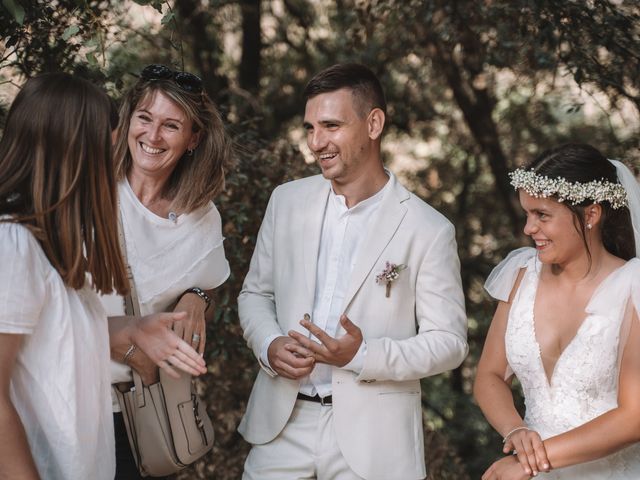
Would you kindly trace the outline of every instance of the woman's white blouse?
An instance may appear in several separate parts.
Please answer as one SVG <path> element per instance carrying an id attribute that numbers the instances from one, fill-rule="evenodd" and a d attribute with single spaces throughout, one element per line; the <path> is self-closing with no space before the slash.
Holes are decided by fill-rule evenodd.
<path id="1" fill-rule="evenodd" d="M 10 396 L 24 427 L 31 452 L 41 478 L 55 480 L 113 479 L 115 472 L 113 425 L 110 410 L 109 339 L 106 315 L 95 292 L 87 285 L 78 291 L 66 286 L 57 272 L 51 265 L 39 244 L 29 230 L 18 224 L 0 223 L 0 333 L 24 335 L 11 377 Z"/>
<path id="2" fill-rule="evenodd" d="M 157 216 L 142 204 L 131 189 L 128 181 L 124 180 L 118 186 L 120 210 L 125 236 L 128 261 L 131 267 L 138 295 L 141 313 L 145 315 L 169 310 L 180 294 L 189 288 L 196 286 L 206 290 L 216 288 L 228 278 L 230 269 L 224 254 L 221 216 L 212 202 L 190 213 L 179 215 L 175 221 Z M 124 314 L 123 300 L 121 296 L 112 295 L 100 297 L 109 317 Z M 131 380 L 130 368 L 120 363 L 112 362 L 112 383 Z M 114 411 L 119 411 L 118 404 L 114 402 Z"/>

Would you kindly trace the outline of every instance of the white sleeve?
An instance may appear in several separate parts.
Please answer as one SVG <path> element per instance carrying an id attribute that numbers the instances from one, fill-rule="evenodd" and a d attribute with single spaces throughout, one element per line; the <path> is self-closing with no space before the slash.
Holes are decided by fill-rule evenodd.
<path id="1" fill-rule="evenodd" d="M 356 378 L 357 381 L 386 380 L 399 381 L 414 380 L 438 374 L 458 367 L 467 355 L 467 321 L 460 275 L 460 267 L 453 224 L 447 223 L 434 237 L 429 249 L 423 258 L 416 277 L 414 318 L 418 328 L 417 334 L 411 337 L 401 339 L 386 337 L 367 339 L 367 349 L 362 369 Z"/>
<path id="2" fill-rule="evenodd" d="M 501 262 L 495 267 L 487 279 L 484 286 L 485 290 L 494 298 L 507 303 L 519 272 L 528 262 L 532 258 L 536 255 L 535 249 L 531 247 L 523 247 L 513 251 Z"/>
<path id="3" fill-rule="evenodd" d="M 637 317 L 640 321 L 640 259 L 636 258 L 631 260 L 633 267 L 631 270 L 632 274 L 631 283 L 631 290 L 630 294 L 631 302 L 636 312 Z"/>
<path id="4" fill-rule="evenodd" d="M 271 367 L 268 357 L 268 349 L 271 343 L 277 338 L 282 335 L 272 334 L 264 340 L 261 350 L 260 356 L 258 359 L 260 365 L 271 378 L 277 376 L 277 372 Z"/>
<path id="5" fill-rule="evenodd" d="M 0 289 L 0 332 L 14 334 L 32 334 L 38 322 L 46 294 L 45 281 L 45 273 L 42 267 L 42 253 L 33 235 L 23 226 L 10 223 L 0 223 Z"/>
<path id="6" fill-rule="evenodd" d="M 264 344 L 269 339 L 283 334 L 276 317 L 273 254 L 273 244 L 275 217 L 275 203 L 276 189 L 269 200 L 262 224 L 259 231 L 255 249 L 251 261 L 249 270 L 245 278 L 242 289 L 238 298 L 238 313 L 245 340 L 254 353 L 255 357 L 260 360 Z"/>

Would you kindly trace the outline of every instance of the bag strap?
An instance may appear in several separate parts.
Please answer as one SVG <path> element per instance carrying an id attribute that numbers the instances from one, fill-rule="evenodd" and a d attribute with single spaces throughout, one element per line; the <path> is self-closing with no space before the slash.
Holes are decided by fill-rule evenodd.
<path id="1" fill-rule="evenodd" d="M 124 296 L 125 315 L 131 316 L 140 317 L 140 307 L 136 288 L 131 267 L 128 261 L 128 257 L 127 253 L 122 216 L 118 202 L 118 219 L 119 223 L 118 234 L 121 252 L 126 266 L 130 289 L 129 293 Z M 131 368 L 134 383 L 136 400 L 138 407 L 143 407 L 145 403 L 143 384 L 140 376 L 135 369 Z"/>
<path id="2" fill-rule="evenodd" d="M 118 208 L 118 217 L 119 223 L 118 236 L 123 258 L 124 259 L 127 271 L 127 275 L 130 286 L 130 292 L 124 297 L 125 303 L 125 315 L 140 316 L 140 311 L 137 291 L 131 267 L 128 261 L 128 257 L 127 253 L 122 216 Z"/>
<path id="3" fill-rule="evenodd" d="M 131 404 L 130 397 L 125 393 L 114 387 L 121 409 L 122 416 L 124 423 L 132 454 L 133 454 L 136 465 L 140 469 L 141 461 L 137 434 L 135 426 L 136 425 L 133 413 L 133 407 Z"/>

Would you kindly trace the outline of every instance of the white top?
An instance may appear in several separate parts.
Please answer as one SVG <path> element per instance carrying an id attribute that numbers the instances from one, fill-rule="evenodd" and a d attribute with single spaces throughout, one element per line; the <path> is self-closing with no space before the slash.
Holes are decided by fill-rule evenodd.
<path id="1" fill-rule="evenodd" d="M 157 216 L 140 203 L 126 179 L 118 184 L 119 202 L 126 242 L 127 257 L 133 273 L 142 315 L 166 311 L 186 289 L 196 286 L 206 290 L 216 288 L 228 278 L 230 269 L 224 253 L 221 216 L 212 202 L 190 213 L 179 215 L 175 221 Z M 108 316 L 124 315 L 123 299 L 119 294 L 100 297 Z M 112 383 L 131 381 L 131 369 L 124 364 L 111 361 Z M 120 410 L 114 395 L 113 411 Z"/>
<path id="2" fill-rule="evenodd" d="M 115 474 L 115 455 L 113 441 L 113 426 L 109 398 L 109 337 L 106 316 L 97 296 L 88 285 L 78 291 L 66 286 L 57 272 L 51 265 L 34 236 L 24 226 L 0 222 L 0 332 L 25 335 L 12 374 L 10 392 L 12 401 L 22 421 L 33 457 L 41 478 L 49 480 L 99 479 L 112 480 Z"/>
<path id="3" fill-rule="evenodd" d="M 526 406 L 525 423 L 545 439 L 575 428 L 616 407 L 617 403 L 620 349 L 625 346 L 624 323 L 628 318 L 628 305 L 634 305 L 637 311 L 640 306 L 640 260 L 632 259 L 608 275 L 597 288 L 585 309 L 586 316 L 575 336 L 560 354 L 550 378 L 546 375 L 540 355 L 540 349 L 535 335 L 534 306 L 541 268 L 533 248 L 517 250 L 501 264 L 498 275 L 492 275 L 493 286 L 501 279 L 513 278 L 522 267 L 526 269 L 518 290 L 515 295 L 510 309 L 505 337 L 505 345 L 508 364 L 522 385 Z M 620 480 L 640 478 L 640 445 L 634 445 L 612 455 L 594 461 L 539 474 L 542 478 L 574 480 L 611 478 Z M 494 289 L 492 295 L 505 298 Z"/>

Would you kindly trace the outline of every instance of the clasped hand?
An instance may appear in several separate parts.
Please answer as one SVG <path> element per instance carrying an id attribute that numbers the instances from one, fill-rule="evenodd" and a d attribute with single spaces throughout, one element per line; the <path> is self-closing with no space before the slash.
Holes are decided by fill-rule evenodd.
<path id="1" fill-rule="evenodd" d="M 503 452 L 508 453 L 515 451 L 517 455 L 510 455 L 495 462 L 487 470 L 482 477 L 482 480 L 517 480 L 528 479 L 538 474 L 538 472 L 548 472 L 550 469 L 550 465 L 543 442 L 537 432 L 527 429 L 522 429 L 511 434 L 504 443 Z"/>
<path id="2" fill-rule="evenodd" d="M 517 459 L 525 473 L 536 476 L 539 471 L 546 472 L 550 470 L 550 465 L 544 444 L 540 436 L 535 430 L 523 429 L 515 432 L 506 439 L 503 449 L 503 453 L 517 452 Z"/>
<path id="3" fill-rule="evenodd" d="M 323 330 L 312 323 L 308 317 L 301 320 L 300 324 L 316 337 L 321 343 L 316 342 L 296 331 L 289 331 L 287 336 L 278 337 L 270 345 L 268 351 L 269 362 L 272 369 L 281 376 L 292 379 L 300 379 L 310 374 L 317 362 L 342 367 L 350 362 L 358 351 L 363 340 L 362 331 L 350 321 L 346 315 L 342 315 L 339 322 L 345 330 L 345 334 L 338 338 L 331 337 Z"/>
<path id="4" fill-rule="evenodd" d="M 320 344 L 296 331 L 289 331 L 289 336 L 297 342 L 286 345 L 286 348 L 293 353 L 303 357 L 313 357 L 316 362 L 342 367 L 350 362 L 353 358 L 362 344 L 363 338 L 361 330 L 349 320 L 347 316 L 343 314 L 340 319 L 340 324 L 345 329 L 345 334 L 338 338 L 331 337 L 324 330 L 313 324 L 307 317 L 299 323 L 318 339 Z"/>
<path id="5" fill-rule="evenodd" d="M 527 480 L 531 478 L 530 474 L 524 471 L 522 466 L 514 455 L 509 455 L 493 463 L 482 476 L 482 480 Z"/>
<path id="6" fill-rule="evenodd" d="M 205 312 L 207 308 L 207 304 L 198 296 L 192 293 L 187 293 L 180 298 L 174 309 L 174 312 L 186 312 L 187 316 L 184 320 L 175 323 L 173 329 L 185 342 L 189 344 L 203 356 L 206 340 L 206 329 Z"/>

